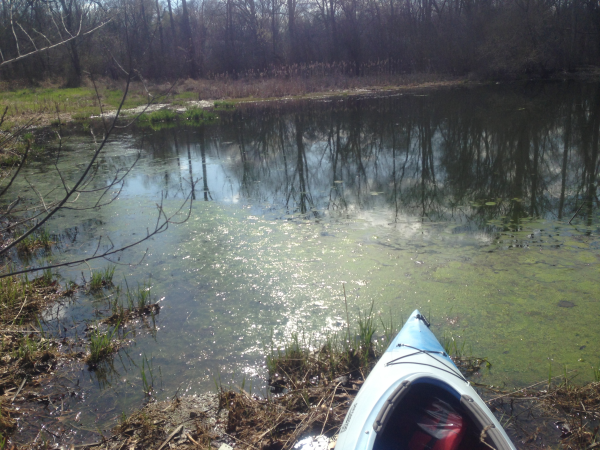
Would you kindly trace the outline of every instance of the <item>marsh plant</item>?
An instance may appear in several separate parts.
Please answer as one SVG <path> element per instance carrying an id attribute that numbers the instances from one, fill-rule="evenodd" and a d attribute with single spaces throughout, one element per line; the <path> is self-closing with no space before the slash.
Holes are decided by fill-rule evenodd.
<path id="1" fill-rule="evenodd" d="M 86 360 L 89 366 L 94 366 L 104 358 L 118 350 L 120 346 L 119 339 L 113 339 L 118 333 L 120 322 L 117 322 L 115 326 L 111 329 L 109 328 L 103 331 L 99 325 L 89 334 L 90 345 L 90 351 Z M 121 339 L 126 338 L 126 333 Z"/>
<path id="2" fill-rule="evenodd" d="M 184 114 L 185 119 L 194 123 L 201 123 L 212 120 L 216 119 L 216 115 L 201 108 L 194 107 L 187 110 Z"/>
<path id="3" fill-rule="evenodd" d="M 479 357 L 473 356 L 471 345 L 467 346 L 465 340 L 460 341 L 450 334 L 444 334 L 441 340 L 441 343 L 445 351 L 462 373 L 466 375 L 474 374 L 482 368 L 491 368 L 491 363 L 484 357 Z"/>
<path id="4" fill-rule="evenodd" d="M 160 308 L 158 303 L 153 303 L 151 291 L 151 284 L 150 280 L 141 283 L 137 283 L 137 288 L 130 287 L 127 279 L 124 279 L 125 285 L 125 291 L 120 286 L 116 286 L 113 298 L 110 302 L 110 306 L 112 313 L 110 317 L 104 320 L 105 323 L 110 323 L 114 324 L 118 321 L 123 322 L 145 315 L 151 315 L 153 318 Z"/>
<path id="5" fill-rule="evenodd" d="M 150 281 L 146 281 L 141 284 L 139 283 L 137 284 L 137 288 L 130 288 L 126 279 L 125 278 L 126 290 L 126 296 L 128 308 L 131 310 L 137 309 L 140 310 L 144 309 L 151 304 L 151 286 Z"/>
<path id="6" fill-rule="evenodd" d="M 11 276 L 0 278 L 0 321 L 5 323 L 18 324 L 32 318 L 32 312 L 39 306 L 45 305 L 59 296 L 59 286 L 54 278 L 54 274 L 49 270 L 45 270 L 39 278 L 29 279 L 28 275 L 18 276 Z"/>
<path id="7" fill-rule="evenodd" d="M 89 282 L 89 291 L 96 291 L 101 289 L 105 287 L 113 286 L 113 279 L 116 267 L 115 265 L 109 265 L 102 270 L 93 272 L 91 278 Z"/>
<path id="8" fill-rule="evenodd" d="M 354 324 L 348 323 L 345 330 L 327 335 L 324 341 L 319 342 L 311 336 L 301 333 L 293 333 L 282 348 L 276 348 L 272 342 L 267 350 L 267 367 L 272 385 L 283 385 L 282 380 L 289 381 L 296 386 L 307 385 L 312 378 L 312 383 L 324 376 L 330 381 L 341 374 L 352 374 L 365 378 L 371 370 L 381 353 L 387 346 L 395 334 L 390 330 L 379 339 L 375 339 L 377 331 L 376 320 L 372 305 L 368 310 L 359 312 L 357 320 Z"/>
<path id="9" fill-rule="evenodd" d="M 26 237 L 17 244 L 17 251 L 20 253 L 30 253 L 36 250 L 40 249 L 49 250 L 51 246 L 54 242 L 51 240 L 51 236 L 49 232 L 44 229 L 38 230 L 38 232 Z M 13 238 L 17 239 L 21 237 L 24 233 L 15 233 Z"/>
<path id="10" fill-rule="evenodd" d="M 393 316 L 385 320 L 379 315 L 382 333 L 378 331 L 373 302 L 368 309 L 358 312 L 356 319 L 352 323 L 347 313 L 347 321 L 345 329 L 326 335 L 324 339 L 319 340 L 303 333 L 292 333 L 286 343 L 281 347 L 275 347 L 272 339 L 266 350 L 266 361 L 271 385 L 277 387 L 290 384 L 295 388 L 324 381 L 329 382 L 344 374 L 356 379 L 365 379 L 377 361 L 398 333 Z M 473 356 L 470 347 L 451 336 L 445 335 L 442 340 L 446 352 L 465 375 L 469 375 L 491 365 L 486 358 Z"/>
<path id="11" fill-rule="evenodd" d="M 147 356 L 143 353 L 142 364 L 140 368 L 140 373 L 144 392 L 146 396 L 151 396 L 154 389 L 154 374 L 153 370 L 152 357 L 148 360 Z"/>

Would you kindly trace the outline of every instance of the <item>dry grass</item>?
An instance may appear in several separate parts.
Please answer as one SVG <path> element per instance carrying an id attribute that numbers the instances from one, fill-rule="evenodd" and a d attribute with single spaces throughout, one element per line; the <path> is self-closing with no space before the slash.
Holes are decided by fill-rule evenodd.
<path id="1" fill-rule="evenodd" d="M 436 86 L 447 86 L 464 81 L 452 77 L 429 74 L 392 75 L 384 74 L 357 77 L 341 74 L 321 75 L 317 74 L 307 75 L 287 75 L 286 71 L 279 76 L 259 76 L 242 74 L 236 78 L 226 75 L 216 75 L 213 79 L 189 80 L 183 81 L 175 88 L 176 92 L 192 92 L 198 95 L 197 99 L 270 99 L 286 97 L 300 97 L 315 94 L 331 95 L 333 93 L 351 92 L 361 89 L 424 88 Z"/>
<path id="2" fill-rule="evenodd" d="M 596 381 L 583 385 L 575 385 L 565 376 L 559 384 L 538 388 L 533 386 L 514 392 L 502 393 L 488 401 L 489 406 L 504 418 L 504 423 L 518 435 L 521 444 L 528 448 L 559 448 L 577 450 L 600 448 L 600 382 Z"/>
<path id="3" fill-rule="evenodd" d="M 30 281 L 27 276 L 11 276 L 0 279 L 0 326 L 5 325 L 16 325 L 26 323 L 34 319 L 37 313 L 51 303 L 61 296 L 60 286 L 51 273 L 47 272 L 41 276 Z"/>

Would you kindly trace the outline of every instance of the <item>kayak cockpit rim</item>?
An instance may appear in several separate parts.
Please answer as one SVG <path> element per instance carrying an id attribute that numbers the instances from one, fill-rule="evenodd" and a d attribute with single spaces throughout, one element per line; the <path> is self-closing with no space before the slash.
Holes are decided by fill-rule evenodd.
<path id="1" fill-rule="evenodd" d="M 422 388 L 440 389 L 447 393 L 456 405 L 460 405 L 462 411 L 474 426 L 479 434 L 483 443 L 497 450 L 512 450 L 513 448 L 506 440 L 503 434 L 494 424 L 485 412 L 471 396 L 465 394 L 461 394 L 448 384 L 442 380 L 432 377 L 425 376 L 410 380 L 403 380 L 387 398 L 373 423 L 373 429 L 378 436 L 384 432 L 390 420 L 394 413 L 409 393 L 414 392 L 416 387 Z"/>

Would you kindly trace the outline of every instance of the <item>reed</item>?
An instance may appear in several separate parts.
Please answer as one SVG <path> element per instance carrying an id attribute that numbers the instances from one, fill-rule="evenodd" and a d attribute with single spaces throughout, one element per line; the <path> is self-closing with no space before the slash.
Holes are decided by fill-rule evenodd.
<path id="1" fill-rule="evenodd" d="M 149 361 L 145 353 L 144 355 L 143 353 L 142 364 L 140 368 L 140 372 L 144 394 L 147 396 L 151 396 L 154 389 L 154 374 L 153 372 L 152 355 Z"/>
<path id="2" fill-rule="evenodd" d="M 111 329 L 102 332 L 99 325 L 96 329 L 90 333 L 89 337 L 90 341 L 90 351 L 86 359 L 88 365 L 93 366 L 107 356 L 115 352 L 119 348 L 119 344 L 113 341 L 113 338 L 119 329 L 120 321 Z"/>
<path id="3" fill-rule="evenodd" d="M 18 252 L 22 254 L 27 254 L 39 249 L 49 250 L 52 244 L 55 244 L 51 239 L 50 233 L 47 230 L 43 229 L 35 233 L 28 236 L 18 243 L 16 247 Z M 14 238 L 16 239 L 20 237 L 23 233 L 14 233 Z"/>
<path id="4" fill-rule="evenodd" d="M 101 289 L 105 287 L 113 286 L 113 279 L 116 268 L 116 265 L 109 265 L 101 270 L 92 273 L 91 278 L 89 282 L 89 291 L 96 291 Z"/>

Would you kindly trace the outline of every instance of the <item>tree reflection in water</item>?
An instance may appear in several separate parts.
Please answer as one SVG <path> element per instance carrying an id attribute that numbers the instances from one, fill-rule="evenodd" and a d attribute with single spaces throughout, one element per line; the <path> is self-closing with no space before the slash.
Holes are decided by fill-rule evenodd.
<path id="1" fill-rule="evenodd" d="M 506 230 L 519 230 L 523 218 L 540 217 L 569 220 L 575 212 L 591 226 L 593 222 L 593 205 L 597 204 L 598 146 L 600 123 L 600 90 L 598 85 L 562 83 L 468 88 L 417 95 L 407 94 L 376 98 L 356 98 L 241 106 L 231 114 L 223 113 L 219 124 L 153 132 L 150 156 L 167 165 L 179 159 L 187 159 L 188 176 L 199 176 L 192 171 L 194 160 L 201 160 L 204 200 L 247 202 L 279 217 L 298 215 L 305 218 L 340 217 L 358 211 L 383 208 L 392 212 L 392 221 L 413 220 L 432 222 L 454 222 L 472 229 L 483 229 L 490 219 L 503 218 Z M 185 135 L 187 155 L 181 155 L 176 135 Z M 178 176 L 164 176 L 162 183 L 175 185 Z"/>

